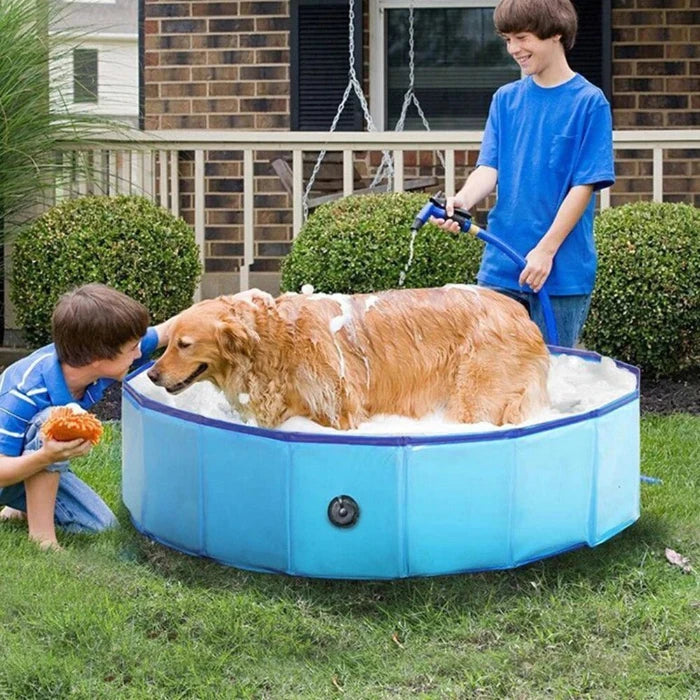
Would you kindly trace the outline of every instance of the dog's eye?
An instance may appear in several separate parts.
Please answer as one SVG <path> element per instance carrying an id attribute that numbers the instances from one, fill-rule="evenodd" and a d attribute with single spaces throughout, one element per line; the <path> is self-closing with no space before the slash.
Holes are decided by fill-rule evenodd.
<path id="1" fill-rule="evenodd" d="M 177 340 L 177 347 L 180 349 L 185 349 L 189 348 L 192 344 L 192 342 L 181 338 Z"/>

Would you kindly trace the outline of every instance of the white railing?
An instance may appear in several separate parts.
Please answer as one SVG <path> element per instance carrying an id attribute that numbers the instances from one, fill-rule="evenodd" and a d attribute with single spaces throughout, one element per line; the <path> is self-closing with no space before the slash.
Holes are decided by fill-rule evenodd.
<path id="1" fill-rule="evenodd" d="M 404 151 L 441 151 L 444 155 L 444 191 L 449 195 L 456 191 L 455 165 L 455 152 L 479 150 L 483 131 L 337 132 L 289 132 L 182 130 L 165 130 L 152 132 L 135 132 L 97 135 L 89 146 L 66 143 L 61 153 L 68 175 L 57 188 L 56 199 L 93 192 L 112 194 L 137 193 L 146 195 L 176 215 L 180 214 L 180 152 L 194 153 L 194 232 L 203 257 L 205 226 L 205 158 L 208 151 L 240 151 L 243 156 L 243 261 L 240 273 L 240 289 L 249 288 L 249 270 L 254 261 L 254 194 L 255 190 L 254 157 L 256 151 L 280 151 L 292 153 L 292 232 L 295 237 L 303 225 L 303 153 L 326 150 L 343 153 L 343 193 L 353 192 L 353 159 L 356 152 L 389 150 L 393 155 L 395 176 L 392 185 L 394 191 L 402 191 L 404 186 Z M 664 152 L 669 149 L 700 149 L 700 130 L 614 131 L 615 150 L 644 150 L 652 153 L 652 200 L 663 201 L 663 174 Z M 610 206 L 610 190 L 603 190 L 600 201 L 602 209 Z M 88 163 L 88 168 L 76 167 L 76 163 Z"/>

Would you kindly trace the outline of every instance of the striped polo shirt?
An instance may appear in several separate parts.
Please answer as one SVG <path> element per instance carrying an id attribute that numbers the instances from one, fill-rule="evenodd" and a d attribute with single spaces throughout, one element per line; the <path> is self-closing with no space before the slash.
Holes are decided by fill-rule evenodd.
<path id="1" fill-rule="evenodd" d="M 29 424 L 35 415 L 49 406 L 60 406 L 75 402 L 84 409 L 88 409 L 101 398 L 106 388 L 116 380 L 110 379 L 99 379 L 87 386 L 82 399 L 76 400 L 71 394 L 67 385 L 53 343 L 35 351 L 30 355 L 14 363 L 0 375 L 0 454 L 7 456 L 18 456 L 22 454 L 25 434 Z M 157 347 L 158 337 L 154 328 L 150 327 L 140 341 L 141 357 L 135 362 L 135 366 L 141 365 L 148 360 Z"/>

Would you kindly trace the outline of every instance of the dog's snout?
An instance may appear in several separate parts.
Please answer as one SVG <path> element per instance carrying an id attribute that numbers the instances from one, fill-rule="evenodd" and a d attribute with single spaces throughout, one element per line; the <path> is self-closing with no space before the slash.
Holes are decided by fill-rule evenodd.
<path id="1" fill-rule="evenodd" d="M 154 366 L 148 370 L 147 374 L 150 380 L 157 385 L 159 384 L 161 378 L 161 374 L 157 367 Z"/>

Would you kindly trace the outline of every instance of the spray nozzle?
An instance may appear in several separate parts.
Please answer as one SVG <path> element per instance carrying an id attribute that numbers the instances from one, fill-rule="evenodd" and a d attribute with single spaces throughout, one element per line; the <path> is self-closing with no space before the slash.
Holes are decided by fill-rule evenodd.
<path id="1" fill-rule="evenodd" d="M 439 192 L 430 198 L 427 204 L 420 210 L 413 223 L 412 230 L 417 231 L 428 221 L 431 216 L 438 218 L 445 219 L 449 218 L 458 223 L 461 231 L 466 232 L 470 229 L 472 222 L 472 215 L 465 209 L 455 208 L 452 216 L 448 217 L 446 213 L 446 198 L 443 192 Z"/>

